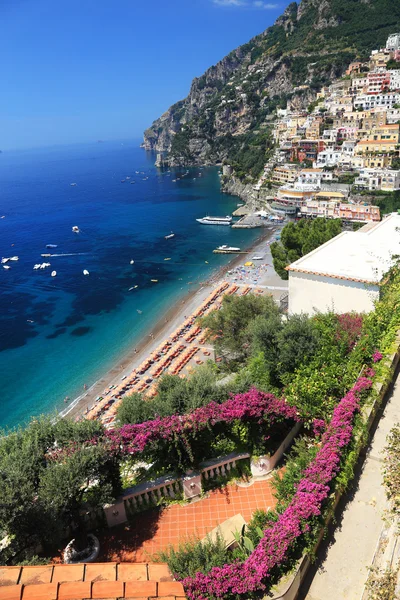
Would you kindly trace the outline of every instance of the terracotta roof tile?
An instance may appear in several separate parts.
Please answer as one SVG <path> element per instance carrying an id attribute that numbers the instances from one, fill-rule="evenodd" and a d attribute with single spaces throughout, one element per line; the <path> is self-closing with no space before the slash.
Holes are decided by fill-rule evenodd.
<path id="1" fill-rule="evenodd" d="M 65 582 L 60 585 L 58 596 L 58 600 L 81 600 L 84 598 L 91 598 L 91 582 Z"/>
<path id="2" fill-rule="evenodd" d="M 124 597 L 124 582 L 120 581 L 97 581 L 92 584 L 92 599 L 116 598 Z"/>
<path id="3" fill-rule="evenodd" d="M 86 566 L 84 580 L 87 581 L 97 582 L 98 581 L 108 581 L 115 582 L 117 578 L 117 567 L 115 563 L 87 563 Z"/>
<path id="4" fill-rule="evenodd" d="M 154 581 L 172 581 L 172 577 L 167 565 L 163 564 L 148 564 L 148 576 L 149 580 Z"/>
<path id="5" fill-rule="evenodd" d="M 46 566 L 29 566 L 23 567 L 19 582 L 19 583 L 32 585 L 35 584 L 46 584 L 51 582 L 52 575 L 53 571 L 53 565 L 48 565 Z"/>
<path id="6" fill-rule="evenodd" d="M 21 567 L 0 567 L 0 586 L 10 586 L 18 583 L 21 571 Z"/>
<path id="7" fill-rule="evenodd" d="M 126 563 L 120 563 L 117 568 L 117 579 L 121 581 L 147 581 L 148 577 L 147 564 L 145 563 L 140 564 Z"/>
<path id="8" fill-rule="evenodd" d="M 125 597 L 135 598 L 148 597 L 157 597 L 157 582 L 151 581 L 128 581 L 125 585 Z"/>
<path id="9" fill-rule="evenodd" d="M 6 584 L 4 587 L 0 587 L 0 600 L 20 600 L 20 599 L 22 595 L 22 585 L 10 585 Z"/>
<path id="10" fill-rule="evenodd" d="M 74 582 L 83 581 L 84 577 L 85 564 L 67 565 L 63 565 L 55 565 L 51 582 L 55 583 L 60 582 Z"/>
<path id="11" fill-rule="evenodd" d="M 26 585 L 23 589 L 22 600 L 57 600 L 58 592 L 58 583 L 43 583 L 45 584 L 30 585 Z"/>
<path id="12" fill-rule="evenodd" d="M 181 584 L 173 581 L 167 566 L 162 564 L 99 563 L 95 564 L 57 565 L 30 567 L 0 567 L 0 600 L 157 600 L 185 600 L 184 591 Z"/>
<path id="13" fill-rule="evenodd" d="M 183 585 L 178 582 L 160 582 L 158 585 L 158 596 L 183 596 L 184 592 Z"/>

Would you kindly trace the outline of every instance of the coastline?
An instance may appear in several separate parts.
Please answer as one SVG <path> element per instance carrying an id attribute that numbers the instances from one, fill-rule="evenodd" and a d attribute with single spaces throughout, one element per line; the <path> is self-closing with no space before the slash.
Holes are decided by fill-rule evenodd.
<path id="1" fill-rule="evenodd" d="M 223 278 L 224 274 L 240 265 L 246 260 L 244 255 L 236 255 L 225 265 L 217 269 L 207 281 L 200 283 L 198 288 L 190 290 L 165 313 L 159 315 L 153 326 L 136 345 L 129 350 L 114 367 L 108 371 L 81 395 L 76 398 L 59 413 L 59 417 L 78 418 L 83 416 L 86 410 L 95 403 L 97 397 L 101 396 L 104 389 L 110 386 L 119 384 L 122 378 L 128 375 L 184 321 L 187 314 L 191 314 L 212 291 Z M 250 253 L 257 250 L 275 234 L 276 226 L 272 225 L 271 227 L 263 228 L 259 236 L 245 251 Z"/>

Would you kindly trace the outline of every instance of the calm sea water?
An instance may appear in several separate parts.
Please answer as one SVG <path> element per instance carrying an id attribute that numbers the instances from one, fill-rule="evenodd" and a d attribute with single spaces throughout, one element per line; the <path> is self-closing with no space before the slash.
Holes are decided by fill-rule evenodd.
<path id="1" fill-rule="evenodd" d="M 237 198 L 220 193 L 217 169 L 190 169 L 188 176 L 172 182 L 186 171 L 178 169 L 165 174 L 154 168 L 154 156 L 140 149 L 137 142 L 103 143 L 0 154 L 0 224 L 0 256 L 19 256 L 19 262 L 11 262 L 9 271 L 0 267 L 0 378 L 1 400 L 0 426 L 12 426 L 26 422 L 31 416 L 65 407 L 63 400 L 66 396 L 75 397 L 82 393 L 84 384 L 90 386 L 140 340 L 169 307 L 194 285 L 210 276 L 216 268 L 228 262 L 229 258 L 211 253 L 218 244 L 249 245 L 259 232 L 199 225 L 195 219 L 206 214 L 228 215 L 236 206 Z M 51 268 L 33 271 L 34 263 L 51 262 Z M 47 251 L 58 255 L 47 259 L 39 256 Z M 55 250 L 46 250 L 46 244 L 58 244 Z M 82 230 L 79 235 L 71 231 L 75 224 Z M 163 238 L 172 231 L 176 234 L 172 240 Z M 53 269 L 57 271 L 57 277 L 49 275 Z M 85 268 L 90 272 L 89 276 L 82 275 Z"/>

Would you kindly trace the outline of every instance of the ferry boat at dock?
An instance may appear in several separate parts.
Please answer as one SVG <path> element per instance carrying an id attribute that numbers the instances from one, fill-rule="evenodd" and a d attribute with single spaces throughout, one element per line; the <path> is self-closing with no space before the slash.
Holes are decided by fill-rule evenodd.
<path id="1" fill-rule="evenodd" d="M 196 221 L 202 224 L 209 225 L 215 225 L 230 226 L 232 223 L 232 218 L 231 216 L 221 217 L 205 216 L 205 217 L 198 219 L 196 219 Z"/>

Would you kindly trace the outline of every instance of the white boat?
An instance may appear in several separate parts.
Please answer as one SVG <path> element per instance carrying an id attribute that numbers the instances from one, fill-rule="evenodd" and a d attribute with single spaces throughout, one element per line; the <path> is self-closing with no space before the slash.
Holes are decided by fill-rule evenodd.
<path id="1" fill-rule="evenodd" d="M 41 268 L 41 264 L 35 264 L 33 268 L 35 270 L 39 269 Z"/>
<path id="2" fill-rule="evenodd" d="M 76 186 L 77 184 L 74 182 L 69 185 L 73 186 Z"/>
<path id="3" fill-rule="evenodd" d="M 230 226 L 232 222 L 232 216 L 220 217 L 207 216 L 199 219 L 196 219 L 196 221 L 202 224 L 209 225 L 215 225 Z"/>
<path id="4" fill-rule="evenodd" d="M 57 273 L 56 271 L 52 271 L 51 274 L 52 277 L 54 277 L 58 274 Z"/>
<path id="5" fill-rule="evenodd" d="M 132 261 L 131 259 L 130 264 L 133 265 L 135 261 L 133 259 Z"/>
<path id="6" fill-rule="evenodd" d="M 80 232 L 80 230 L 78 226 L 73 226 L 72 229 L 73 232 L 78 233 Z"/>
<path id="7" fill-rule="evenodd" d="M 257 256 L 253 256 L 251 260 L 263 260 L 264 257 L 262 256 L 255 255 Z"/>
<path id="8" fill-rule="evenodd" d="M 3 265 L 3 268 L 7 270 L 10 269 L 10 266 L 6 265 Z"/>
<path id="9" fill-rule="evenodd" d="M 5 264 L 11 259 L 9 258 L 2 258 L 1 260 L 1 264 Z"/>
<path id="10" fill-rule="evenodd" d="M 218 247 L 217 248 L 215 251 L 214 249 L 214 253 L 236 253 L 240 252 L 240 248 L 238 247 L 232 247 L 227 245 L 223 245 Z"/>
<path id="11" fill-rule="evenodd" d="M 14 261 L 18 261 L 19 259 L 19 257 L 17 256 L 13 256 L 12 258 L 11 256 L 9 260 Z"/>
<path id="12" fill-rule="evenodd" d="M 49 253 L 45 253 L 41 254 L 41 256 L 47 258 L 47 257 L 51 257 L 51 254 Z"/>
<path id="13" fill-rule="evenodd" d="M 85 269 L 84 271 L 83 269 L 83 273 L 85 276 L 89 275 L 89 271 Z"/>
<path id="14" fill-rule="evenodd" d="M 166 240 L 170 239 L 176 236 L 175 235 L 172 231 L 171 234 L 164 236 Z"/>

